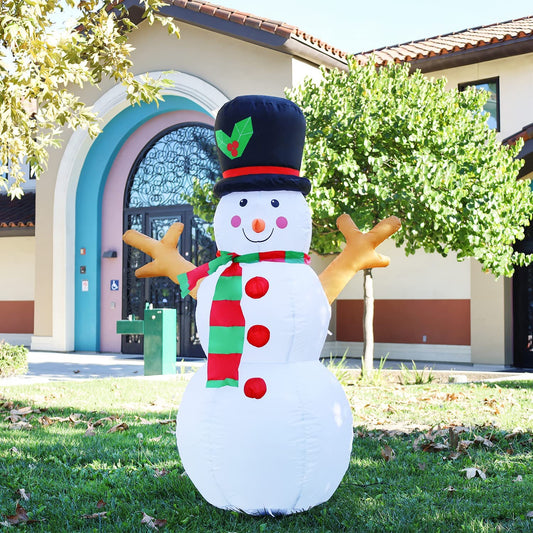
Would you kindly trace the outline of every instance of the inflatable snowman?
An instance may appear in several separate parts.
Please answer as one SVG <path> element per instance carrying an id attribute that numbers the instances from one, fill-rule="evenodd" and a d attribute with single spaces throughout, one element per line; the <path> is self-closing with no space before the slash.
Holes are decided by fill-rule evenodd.
<path id="1" fill-rule="evenodd" d="M 213 222 L 218 253 L 214 261 L 196 268 L 175 250 L 183 226 L 177 223 L 160 243 L 130 230 L 124 240 L 154 257 L 154 261 L 137 272 L 137 276 L 167 275 L 179 283 L 183 294 L 190 293 L 198 299 L 196 318 L 200 338 L 207 357 L 207 364 L 194 375 L 185 392 L 177 417 L 177 445 L 186 473 L 206 500 L 217 507 L 255 514 L 287 514 L 306 510 L 329 499 L 340 483 L 349 463 L 352 443 L 352 412 L 341 385 L 319 360 L 330 318 L 330 304 L 358 269 L 388 265 L 388 259 L 374 252 L 377 245 L 400 227 L 398 219 L 391 217 L 363 235 L 345 214 L 338 223 L 347 240 L 346 248 L 319 278 L 308 264 L 312 227 L 310 210 L 304 198 L 310 189 L 310 181 L 299 174 L 305 134 L 305 120 L 298 106 L 285 99 L 262 96 L 241 96 L 225 104 L 216 117 L 215 134 L 223 178 L 215 184 L 214 192 L 220 197 Z"/>

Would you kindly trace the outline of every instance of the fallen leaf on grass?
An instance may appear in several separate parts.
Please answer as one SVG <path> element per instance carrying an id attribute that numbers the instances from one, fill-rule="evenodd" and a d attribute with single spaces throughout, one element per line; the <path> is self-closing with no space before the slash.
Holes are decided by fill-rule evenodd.
<path id="1" fill-rule="evenodd" d="M 96 506 L 99 510 L 100 509 L 106 506 L 106 503 L 101 499 L 97 502 Z"/>
<path id="2" fill-rule="evenodd" d="M 522 482 L 523 480 L 522 476 L 521 475 L 517 475 L 517 477 L 513 480 L 516 482 Z"/>
<path id="3" fill-rule="evenodd" d="M 161 440 L 162 436 L 160 435 L 161 436 L 150 438 L 149 441 L 152 442 L 159 442 Z"/>
<path id="4" fill-rule="evenodd" d="M 25 420 L 21 420 L 19 421 L 11 424 L 8 429 L 13 430 L 31 430 L 33 426 L 28 422 Z"/>
<path id="5" fill-rule="evenodd" d="M 55 420 L 51 418 L 46 415 L 44 415 L 40 417 L 39 416 L 38 420 L 40 424 L 44 427 L 49 426 L 55 423 Z"/>
<path id="6" fill-rule="evenodd" d="M 474 443 L 480 445 L 482 445 L 488 448 L 492 447 L 495 445 L 490 440 L 485 438 L 481 436 L 476 436 L 474 440 Z"/>
<path id="7" fill-rule="evenodd" d="M 512 440 L 523 435 L 524 433 L 525 432 L 521 429 L 516 429 L 512 431 L 513 432 L 506 434 L 504 438 L 507 440 Z"/>
<path id="8" fill-rule="evenodd" d="M 447 457 L 444 458 L 447 460 L 455 460 L 459 458 L 462 454 L 458 451 L 453 451 L 455 452 L 451 452 Z"/>
<path id="9" fill-rule="evenodd" d="M 15 514 L 11 516 L 7 516 L 5 522 L 2 522 L 2 526 L 7 524 L 7 527 L 15 525 L 24 524 L 26 523 L 31 524 L 44 521 L 44 519 L 31 519 L 29 518 L 26 510 L 17 502 L 16 507 Z"/>
<path id="10" fill-rule="evenodd" d="M 143 512 L 143 516 L 141 522 L 141 524 L 146 524 L 149 528 L 157 530 L 161 527 L 165 526 L 167 522 L 167 520 L 161 519 L 157 519 L 148 515 L 147 514 Z"/>
<path id="11" fill-rule="evenodd" d="M 427 452 L 437 452 L 448 449 L 448 446 L 444 443 L 440 443 L 432 441 L 422 446 L 422 451 Z"/>
<path id="12" fill-rule="evenodd" d="M 447 493 L 448 496 L 452 496 L 456 491 L 456 489 L 450 485 L 444 489 Z"/>
<path id="13" fill-rule="evenodd" d="M 477 476 L 484 480 L 486 479 L 486 475 L 484 472 L 477 468 L 473 467 L 468 467 L 461 470 L 466 472 L 466 477 L 467 479 L 471 479 Z"/>
<path id="14" fill-rule="evenodd" d="M 15 515 L 5 517 L 7 521 L 10 525 L 16 525 L 28 522 L 29 518 L 25 509 L 21 505 L 17 503 L 16 508 Z"/>
<path id="15" fill-rule="evenodd" d="M 82 515 L 82 518 L 87 519 L 88 519 L 107 518 L 107 511 L 103 511 L 105 512 L 100 512 L 84 515 Z"/>
<path id="16" fill-rule="evenodd" d="M 84 422 L 85 421 L 81 420 L 82 416 L 80 413 L 74 413 L 70 414 L 67 420 L 64 421 L 68 421 L 73 424 L 76 425 Z"/>
<path id="17" fill-rule="evenodd" d="M 26 492 L 24 488 L 21 488 L 17 490 L 17 492 L 20 498 L 24 501 L 28 501 L 30 498 L 28 494 Z"/>
<path id="18" fill-rule="evenodd" d="M 167 419 L 163 420 L 158 420 L 158 423 L 162 425 L 173 424 L 177 423 L 176 422 L 176 419 Z"/>
<path id="19" fill-rule="evenodd" d="M 117 420 L 118 420 L 119 417 L 115 415 L 111 415 L 113 416 L 109 416 L 101 418 L 96 421 L 92 424 L 95 428 L 96 427 L 103 425 L 107 422 L 111 422 L 111 423 Z"/>
<path id="20" fill-rule="evenodd" d="M 457 451 L 462 453 L 467 451 L 466 450 L 473 444 L 474 441 L 466 440 L 460 440 L 458 444 L 456 450 L 457 448 Z"/>
<path id="21" fill-rule="evenodd" d="M 19 409 L 14 409 L 10 410 L 10 415 L 17 415 L 24 416 L 30 414 L 34 411 L 32 407 L 27 406 Z"/>
<path id="22" fill-rule="evenodd" d="M 109 429 L 107 432 L 108 433 L 120 432 L 129 429 L 129 427 L 126 422 L 122 422 L 118 424 L 117 424 Z"/>
<path id="23" fill-rule="evenodd" d="M 154 473 L 154 477 L 161 477 L 166 475 L 170 472 L 168 470 L 164 469 L 155 469 Z"/>
<path id="24" fill-rule="evenodd" d="M 91 437 L 96 435 L 96 433 L 94 430 L 94 426 L 89 424 L 85 433 L 84 434 L 85 437 Z"/>
<path id="25" fill-rule="evenodd" d="M 533 518 L 533 511 L 529 511 L 531 512 L 526 513 L 526 517 L 529 518 Z"/>
<path id="26" fill-rule="evenodd" d="M 394 451 L 389 445 L 385 445 L 381 450 L 381 455 L 386 462 L 388 462 L 394 459 L 396 455 Z"/>
<path id="27" fill-rule="evenodd" d="M 16 447 L 13 447 L 9 449 L 9 452 L 12 454 L 17 454 L 17 455 L 21 453 Z"/>

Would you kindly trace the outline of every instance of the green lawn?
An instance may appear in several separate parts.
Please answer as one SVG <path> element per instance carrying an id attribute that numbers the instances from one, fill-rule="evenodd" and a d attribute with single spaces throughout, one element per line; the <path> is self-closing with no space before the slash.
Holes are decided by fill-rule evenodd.
<path id="1" fill-rule="evenodd" d="M 8 529 L 14 522 L 31 531 L 87 531 L 126 532 L 151 530 L 212 532 L 299 532 L 381 531 L 445 532 L 533 531 L 533 381 L 456 385 L 443 384 L 405 385 L 385 381 L 372 385 L 362 383 L 343 371 L 342 378 L 354 412 L 355 437 L 350 468 L 332 500 L 305 513 L 286 517 L 253 517 L 215 509 L 203 500 L 183 471 L 174 439 L 175 415 L 187 381 L 181 378 L 115 379 L 18 386 L 0 386 L 0 529 Z"/>

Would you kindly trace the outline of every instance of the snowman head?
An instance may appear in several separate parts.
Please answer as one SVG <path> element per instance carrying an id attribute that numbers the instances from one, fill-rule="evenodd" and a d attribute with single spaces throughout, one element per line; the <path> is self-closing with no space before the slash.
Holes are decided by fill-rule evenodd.
<path id="1" fill-rule="evenodd" d="M 300 168 L 305 137 L 305 119 L 299 107 L 288 99 L 259 95 L 238 96 L 227 103 L 219 110 L 215 123 L 215 136 L 222 177 L 214 186 L 214 193 L 221 198 L 215 214 L 214 224 L 215 238 L 219 250 L 240 254 L 271 251 L 294 251 L 308 253 L 311 236 L 311 213 L 304 196 L 309 193 L 311 185 L 307 178 L 300 176 Z"/>
<path id="2" fill-rule="evenodd" d="M 306 253 L 309 251 L 312 230 L 310 209 L 304 197 L 300 192 L 288 190 L 274 190 L 270 191 L 238 191 L 224 195 L 220 200 L 215 213 L 214 226 L 216 244 L 219 250 L 236 253 L 240 255 L 250 253 L 272 251 L 294 251 Z"/>

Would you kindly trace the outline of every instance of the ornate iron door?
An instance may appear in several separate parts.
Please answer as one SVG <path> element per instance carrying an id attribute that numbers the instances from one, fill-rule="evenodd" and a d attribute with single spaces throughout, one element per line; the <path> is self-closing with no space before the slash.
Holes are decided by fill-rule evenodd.
<path id="1" fill-rule="evenodd" d="M 214 183 L 220 174 L 214 146 L 213 128 L 202 124 L 183 124 L 165 130 L 151 140 L 139 155 L 130 173 L 125 193 L 124 208 L 124 231 L 131 228 L 160 240 L 173 222 L 182 222 L 185 227 L 179 242 L 179 252 L 197 266 L 214 258 L 216 249 L 210 233 L 210 224 L 195 216 L 188 200 L 194 192 L 193 185 L 195 181 L 203 185 Z M 143 319 L 145 307 L 150 304 L 155 308 L 175 308 L 177 312 L 177 357 L 204 357 L 197 333 L 195 319 L 196 301 L 189 297 L 181 298 L 178 285 L 166 278 L 155 278 L 137 279 L 134 274 L 135 270 L 151 260 L 148 256 L 130 246 L 124 246 L 123 289 L 123 318 L 129 317 Z M 143 354 L 143 337 L 138 335 L 122 335 L 122 352 Z"/>
<path id="2" fill-rule="evenodd" d="M 149 257 L 134 248 L 126 246 L 124 251 L 125 257 L 123 306 L 125 318 L 144 319 L 144 312 L 147 306 L 158 308 L 175 308 L 177 312 L 177 357 L 203 357 L 204 353 L 201 347 L 197 333 L 195 318 L 196 301 L 189 297 L 181 298 L 179 286 L 166 277 L 138 279 L 134 273 L 136 269 L 150 261 Z M 131 228 L 149 235 L 159 241 L 174 222 L 184 222 L 185 228 L 179 243 L 179 250 L 182 255 L 197 264 L 208 261 L 214 257 L 214 247 L 208 235 L 201 232 L 190 207 L 182 209 L 154 208 L 145 212 L 128 214 L 126 224 Z M 143 354 L 143 335 L 122 335 L 122 353 Z"/>

